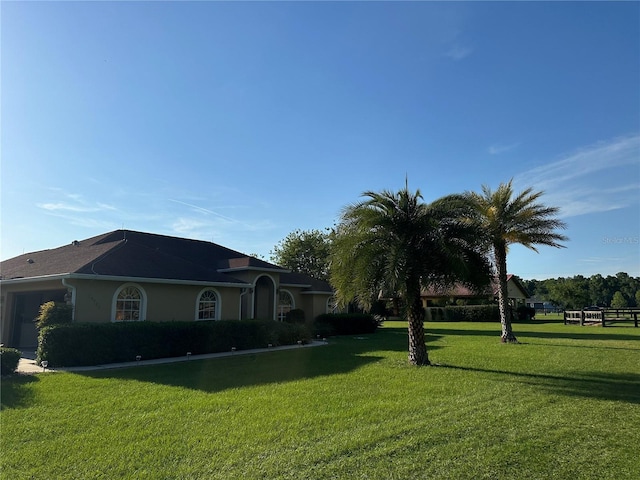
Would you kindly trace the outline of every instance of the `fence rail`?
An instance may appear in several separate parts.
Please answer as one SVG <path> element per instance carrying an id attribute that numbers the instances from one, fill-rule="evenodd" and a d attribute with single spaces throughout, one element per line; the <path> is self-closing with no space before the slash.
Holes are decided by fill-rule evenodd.
<path id="1" fill-rule="evenodd" d="M 640 313 L 640 308 L 626 308 L 622 309 L 606 308 L 608 309 L 590 310 L 564 310 L 564 325 L 576 323 L 580 325 L 591 324 L 595 324 L 599 323 L 602 327 L 606 327 L 608 322 L 634 322 L 634 327 L 638 327 L 638 317 Z"/>

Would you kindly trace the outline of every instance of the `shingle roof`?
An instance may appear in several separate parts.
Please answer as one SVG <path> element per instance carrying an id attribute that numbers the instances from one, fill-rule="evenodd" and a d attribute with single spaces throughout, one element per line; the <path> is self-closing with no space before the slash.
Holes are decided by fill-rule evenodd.
<path id="1" fill-rule="evenodd" d="M 318 292 L 325 292 L 329 294 L 334 293 L 329 283 L 322 280 L 318 280 L 303 273 L 293 272 L 280 274 L 280 281 L 281 285 L 306 285 L 309 291 Z"/>
<path id="2" fill-rule="evenodd" d="M 0 274 L 3 280 L 65 274 L 81 274 L 174 280 L 199 281 L 217 283 L 246 283 L 233 277 L 233 270 L 254 269 L 287 272 L 278 266 L 210 242 L 125 230 L 118 230 L 52 249 L 29 253 L 3 261 L 0 265 Z M 294 283 L 309 285 L 316 281 L 308 277 Z"/>

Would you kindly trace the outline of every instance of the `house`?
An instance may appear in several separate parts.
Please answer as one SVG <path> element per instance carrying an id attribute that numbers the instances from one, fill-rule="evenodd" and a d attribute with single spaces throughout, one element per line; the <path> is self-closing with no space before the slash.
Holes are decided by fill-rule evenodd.
<path id="1" fill-rule="evenodd" d="M 464 300 L 470 303 L 489 302 L 497 299 L 498 295 L 498 283 L 496 278 L 486 290 L 482 292 L 475 292 L 468 288 L 462 285 L 456 285 L 447 289 L 429 288 L 431 289 L 422 289 L 421 294 L 422 303 L 425 308 L 446 302 L 453 303 L 458 300 Z M 526 300 L 529 296 L 528 292 L 517 276 L 510 274 L 507 277 L 507 287 L 509 304 L 514 308 L 526 304 Z"/>
<path id="2" fill-rule="evenodd" d="M 333 308 L 333 293 L 329 284 L 210 242 L 125 230 L 117 230 L 56 248 L 25 254 L 0 262 L 0 316 L 1 343 L 8 346 L 31 347 L 37 345 L 37 334 L 33 320 L 38 314 L 40 305 L 49 301 L 66 302 L 73 305 L 73 322 L 170 321 L 187 321 L 233 319 L 265 319 L 282 320 L 288 311 L 294 308 L 304 310 L 307 322 Z"/>

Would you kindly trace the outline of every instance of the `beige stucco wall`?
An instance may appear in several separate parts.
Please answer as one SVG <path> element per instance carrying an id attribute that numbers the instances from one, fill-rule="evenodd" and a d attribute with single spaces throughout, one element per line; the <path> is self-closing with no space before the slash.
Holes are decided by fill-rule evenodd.
<path id="1" fill-rule="evenodd" d="M 106 322 L 111 321 L 114 300 L 117 290 L 125 284 L 132 284 L 142 289 L 146 297 L 146 310 L 145 321 L 193 321 L 196 317 L 196 303 L 200 293 L 206 288 L 213 288 L 219 295 L 219 319 L 239 319 L 240 288 L 230 287 L 209 287 L 202 285 L 177 285 L 158 283 L 84 280 L 75 280 L 67 282 L 76 287 L 75 321 L 84 322 Z"/>
<path id="2" fill-rule="evenodd" d="M 73 293 L 75 322 L 111 322 L 115 296 L 118 289 L 126 284 L 133 284 L 142 289 L 146 297 L 145 321 L 194 321 L 196 316 L 196 302 L 203 289 L 212 288 L 217 291 L 219 298 L 219 319 L 235 319 L 250 318 L 241 312 L 251 312 L 255 293 L 248 288 L 242 296 L 243 288 L 223 286 L 209 287 L 202 285 L 182 285 L 148 282 L 133 282 L 99 279 L 81 279 L 76 278 L 65 280 Z M 0 331 L 2 343 L 8 344 L 11 336 L 13 299 L 16 293 L 43 291 L 63 291 L 67 289 L 60 278 L 54 280 L 18 283 L 7 285 L 3 284 L 0 290 Z M 328 294 L 304 294 L 301 288 L 285 286 L 284 288 L 294 296 L 294 307 L 304 310 L 307 322 L 312 322 L 318 315 L 326 313 Z M 255 272 L 244 274 L 242 280 L 252 285 L 260 276 L 268 276 L 274 284 L 269 294 L 275 296 L 270 305 L 277 305 L 277 290 L 279 286 L 279 276 L 271 273 Z M 241 300 L 245 302 L 244 310 L 241 309 Z M 276 308 L 271 308 L 276 316 Z"/>
<path id="3" fill-rule="evenodd" d="M 527 298 L 525 296 L 519 288 L 511 281 L 507 283 L 508 293 L 508 298 L 519 299 L 523 299 Z"/>

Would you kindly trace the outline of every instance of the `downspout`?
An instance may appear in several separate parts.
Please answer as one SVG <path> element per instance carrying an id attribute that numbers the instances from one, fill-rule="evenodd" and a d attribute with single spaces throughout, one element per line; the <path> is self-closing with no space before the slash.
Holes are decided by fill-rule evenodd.
<path id="1" fill-rule="evenodd" d="M 75 316 L 76 294 L 76 287 L 72 285 L 67 283 L 67 279 L 63 277 L 62 282 L 63 286 L 64 286 L 68 289 L 66 290 L 71 290 L 71 295 L 72 317 L 72 322 L 75 322 Z"/>
<path id="2" fill-rule="evenodd" d="M 250 289 L 248 288 L 242 288 L 241 291 L 239 299 L 239 314 L 238 319 L 241 320 L 242 318 L 242 306 L 243 296 L 250 292 Z"/>

